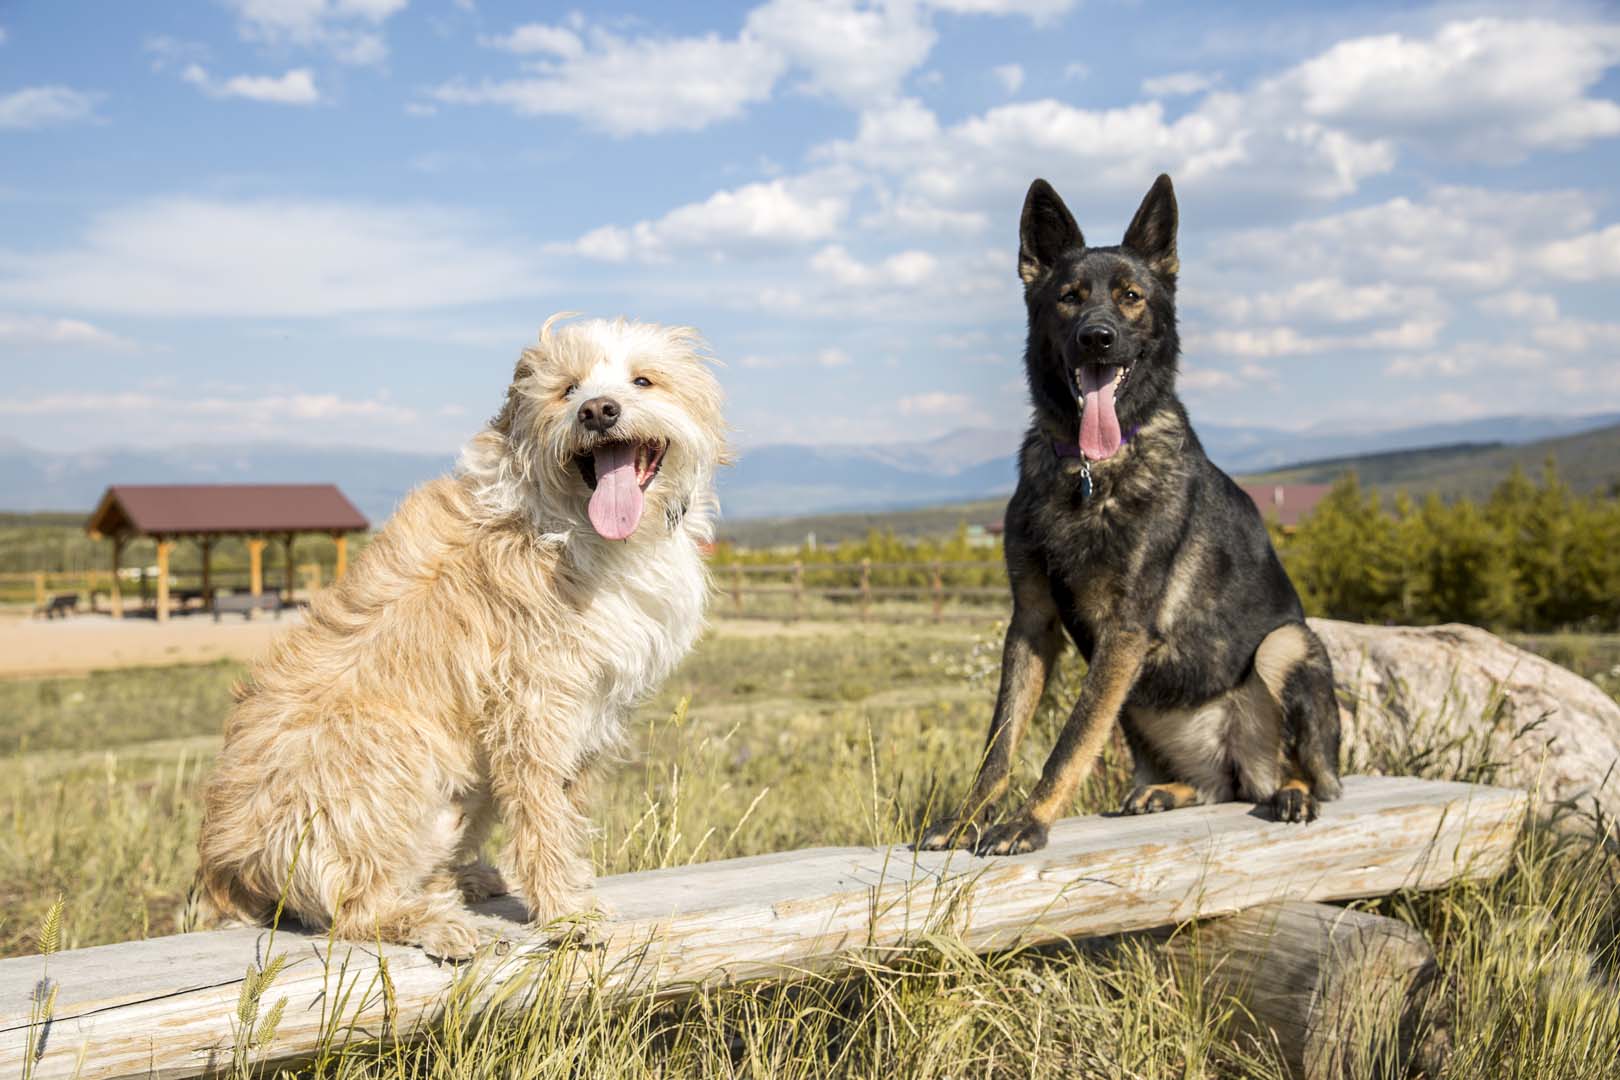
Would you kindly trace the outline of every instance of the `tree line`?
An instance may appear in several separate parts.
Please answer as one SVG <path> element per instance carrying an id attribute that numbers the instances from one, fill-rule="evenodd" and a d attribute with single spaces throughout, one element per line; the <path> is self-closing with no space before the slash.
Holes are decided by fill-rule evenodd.
<path id="1" fill-rule="evenodd" d="M 1410 623 L 1466 622 L 1501 631 L 1620 630 L 1620 499 L 1614 494 L 1574 495 L 1550 459 L 1536 481 L 1515 467 L 1482 504 L 1466 500 L 1445 501 L 1432 493 L 1419 502 L 1402 493 L 1390 501 L 1362 488 L 1355 473 L 1345 474 L 1291 535 L 1277 537 L 1278 549 L 1310 614 L 1366 622 Z"/>

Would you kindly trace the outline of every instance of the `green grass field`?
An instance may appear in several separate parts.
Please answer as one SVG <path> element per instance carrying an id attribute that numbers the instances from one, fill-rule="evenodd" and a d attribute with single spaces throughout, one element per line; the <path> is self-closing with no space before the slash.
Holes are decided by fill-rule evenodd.
<path id="1" fill-rule="evenodd" d="M 853 964 L 842 976 L 800 984 L 718 990 L 685 1003 L 563 1004 L 541 993 L 526 1015 L 485 1023 L 457 1013 L 422 1042 L 393 1052 L 359 1045 L 329 1054 L 308 1071 L 332 1077 L 943 1077 L 1281 1077 L 1271 1053 L 1227 1034 L 1233 1009 L 1135 943 L 1107 953 L 1045 950 L 982 958 L 935 939 L 901 962 Z M 961 790 L 974 763 L 993 697 L 999 644 L 990 626 L 810 626 L 731 625 L 706 639 L 633 725 L 624 763 L 601 793 L 594 861 L 603 874 L 813 845 L 906 841 L 938 801 Z M 173 932 L 192 872 L 198 793 L 238 669 L 224 664 L 0 683 L 0 956 L 33 953 L 47 908 L 61 896 L 63 948 Z M 1620 1045 L 1620 857 L 1578 833 L 1538 827 L 1526 831 L 1510 873 L 1497 882 L 1387 898 L 1375 907 L 1419 925 L 1434 943 L 1456 1009 L 1454 1077 L 1610 1076 Z M 1077 801 L 1079 813 L 1113 808 L 1126 786 L 1126 756 L 1116 744 Z M 1049 701 L 1026 744 L 1019 782 L 1030 784 L 1059 719 Z M 1353 762 L 1359 770 L 1408 771 L 1413 759 Z M 1056 697 L 1067 700 L 1078 675 L 1070 661 Z M 1455 766 L 1489 775 L 1485 762 Z"/>

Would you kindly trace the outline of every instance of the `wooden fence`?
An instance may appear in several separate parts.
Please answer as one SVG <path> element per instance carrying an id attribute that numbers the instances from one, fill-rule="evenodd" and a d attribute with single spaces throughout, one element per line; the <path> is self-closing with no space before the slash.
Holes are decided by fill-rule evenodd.
<path id="1" fill-rule="evenodd" d="M 957 618 L 978 619 L 1000 614 L 1010 598 L 1003 565 L 998 561 L 877 562 L 867 559 L 852 563 L 793 562 L 772 564 L 727 564 L 712 566 L 711 573 L 723 597 L 715 612 L 737 618 L 802 619 L 808 616 L 858 618 L 862 621 L 925 618 L 938 622 Z M 748 598 L 773 598 L 775 605 L 749 604 Z M 961 578 L 991 579 L 992 584 L 963 584 Z M 808 602 L 826 601 L 811 613 Z M 895 608 L 895 601 L 910 603 L 905 608 Z"/>

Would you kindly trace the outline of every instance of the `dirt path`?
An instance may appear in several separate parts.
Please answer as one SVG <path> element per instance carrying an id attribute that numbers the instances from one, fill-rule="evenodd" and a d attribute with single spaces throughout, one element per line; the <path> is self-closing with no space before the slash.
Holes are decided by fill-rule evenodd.
<path id="1" fill-rule="evenodd" d="M 62 620 L 43 620 L 25 617 L 0 617 L 0 678 L 78 674 L 101 669 L 200 663 L 224 659 L 247 661 L 260 656 L 274 636 L 299 622 L 299 616 L 290 612 L 280 618 L 258 617 L 251 621 L 232 616 L 217 624 L 203 614 L 178 618 L 163 626 L 148 618 L 115 620 L 107 616 L 86 615 Z M 808 620 L 792 623 L 758 620 L 716 620 L 708 633 L 726 637 L 759 638 L 836 635 L 866 636 L 892 634 L 895 627 L 851 621 Z M 975 628 L 962 624 L 933 625 L 921 623 L 908 626 L 908 632 L 952 641 L 972 636 Z"/>
<path id="2" fill-rule="evenodd" d="M 150 619 L 115 620 L 110 617 L 88 615 L 56 620 L 17 618 L 0 620 L 0 678 L 36 675 L 76 674 L 98 669 L 200 663 L 222 659 L 249 660 L 261 655 L 274 635 L 297 623 L 300 617 L 288 611 L 279 620 L 269 616 L 248 621 L 233 616 L 217 624 L 208 616 L 189 616 L 161 625 Z"/>

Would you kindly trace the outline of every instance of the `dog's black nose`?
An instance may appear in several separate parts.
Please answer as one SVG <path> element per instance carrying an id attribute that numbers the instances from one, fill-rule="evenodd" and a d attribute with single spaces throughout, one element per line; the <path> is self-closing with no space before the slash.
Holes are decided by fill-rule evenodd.
<path id="1" fill-rule="evenodd" d="M 615 425 L 620 415 L 620 405 L 612 399 L 605 397 L 596 397 L 585 402 L 578 408 L 577 417 L 580 423 L 589 430 L 597 432 L 605 432 Z"/>
<path id="2" fill-rule="evenodd" d="M 1093 352 L 1107 352 L 1115 342 L 1116 334 L 1112 329 L 1104 325 L 1090 325 L 1082 328 L 1078 334 L 1078 341 L 1083 349 Z"/>

